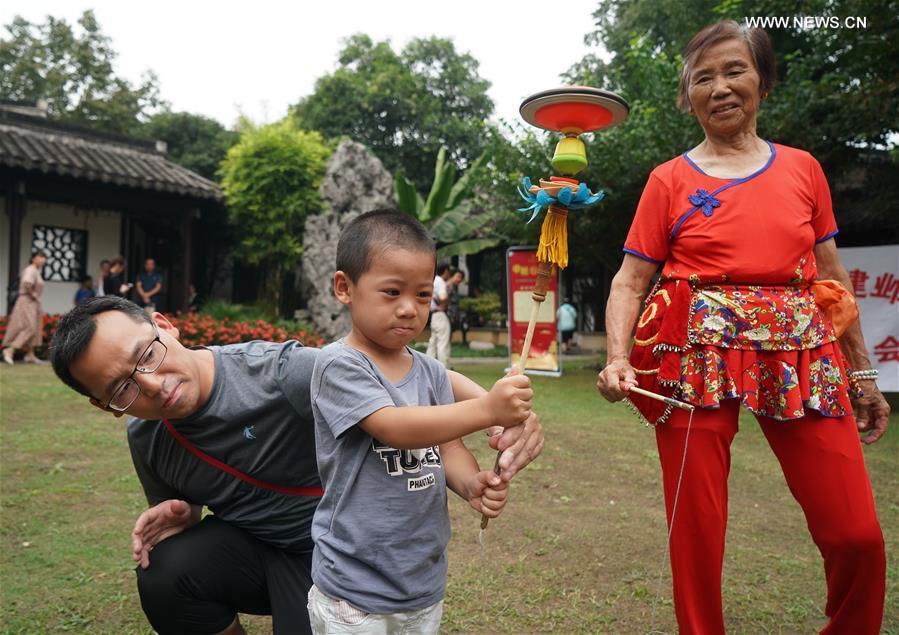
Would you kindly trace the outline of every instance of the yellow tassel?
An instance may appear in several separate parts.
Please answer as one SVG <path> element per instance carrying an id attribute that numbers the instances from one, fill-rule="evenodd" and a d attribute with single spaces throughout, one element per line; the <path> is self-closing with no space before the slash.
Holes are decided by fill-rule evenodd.
<path id="1" fill-rule="evenodd" d="M 537 254 L 538 261 L 553 263 L 562 269 L 567 268 L 568 260 L 567 209 L 551 205 L 542 224 Z"/>

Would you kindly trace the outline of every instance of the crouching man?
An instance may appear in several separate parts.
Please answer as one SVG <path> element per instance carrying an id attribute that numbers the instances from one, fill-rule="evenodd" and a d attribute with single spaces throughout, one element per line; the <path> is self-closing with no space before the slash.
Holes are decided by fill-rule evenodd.
<path id="1" fill-rule="evenodd" d="M 80 304 L 61 319 L 51 345 L 53 368 L 63 382 L 88 398 L 91 404 L 118 417 L 128 414 L 128 441 L 136 471 L 150 506 L 133 525 L 132 546 L 141 604 L 153 628 L 160 633 L 244 633 L 237 613 L 272 615 L 274 634 L 311 633 L 305 599 L 311 585 L 311 521 L 322 490 L 315 458 L 313 415 L 310 400 L 310 381 L 317 351 L 294 342 L 259 342 L 189 349 L 180 344 L 178 330 L 160 313 L 147 314 L 135 304 L 114 296 L 103 296 Z M 490 438 L 490 446 L 503 450 L 501 477 L 506 481 L 543 451 L 543 430 L 535 414 L 528 421 Z M 484 394 L 483 388 L 457 373 L 449 373 L 457 402 Z M 204 505 L 214 514 L 200 518 Z"/>

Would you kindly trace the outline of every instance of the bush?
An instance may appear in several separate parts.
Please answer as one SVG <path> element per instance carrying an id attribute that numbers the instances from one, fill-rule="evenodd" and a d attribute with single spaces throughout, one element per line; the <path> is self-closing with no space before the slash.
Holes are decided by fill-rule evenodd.
<path id="1" fill-rule="evenodd" d="M 231 304 L 222 300 L 214 299 L 203 303 L 199 313 L 210 316 L 217 320 L 249 321 L 264 320 L 268 317 L 260 306 L 254 305 Z"/>
<path id="2" fill-rule="evenodd" d="M 477 297 L 469 298 L 462 298 L 459 303 L 460 311 L 468 314 L 470 318 L 469 322 L 476 325 L 481 326 L 493 322 L 501 324 L 505 321 L 506 317 L 501 311 L 501 302 L 498 294 L 494 293 L 486 293 Z"/>
<path id="3" fill-rule="evenodd" d="M 203 313 L 191 313 L 166 317 L 179 329 L 181 342 L 184 346 L 213 345 L 223 345 L 258 340 L 263 340 L 279 342 L 294 339 L 307 346 L 318 347 L 324 345 L 324 339 L 315 334 L 310 327 L 299 322 L 287 321 L 273 323 L 260 319 L 253 321 L 234 320 L 228 317 L 218 319 L 212 315 Z"/>
<path id="4" fill-rule="evenodd" d="M 235 254 L 247 263 L 260 266 L 265 273 L 265 283 L 259 287 L 257 299 L 272 314 L 277 314 L 280 308 L 283 276 L 299 262 L 302 254 L 303 232 L 306 218 L 321 211 L 321 200 L 318 189 L 324 174 L 326 161 L 330 152 L 317 132 L 300 131 L 290 121 L 286 121 L 262 126 L 247 126 L 242 130 L 239 142 L 230 148 L 220 167 L 221 185 L 226 196 L 229 220 L 239 237 Z"/>
<path id="5" fill-rule="evenodd" d="M 490 319 L 491 315 L 500 311 L 501 305 L 499 295 L 495 293 L 486 293 L 476 297 L 466 298 L 461 298 L 459 304 L 460 310 L 478 316 L 485 321 Z"/>
<path id="6" fill-rule="evenodd" d="M 279 342 L 294 339 L 306 346 L 320 347 L 326 342 L 307 325 L 296 321 L 281 321 L 274 323 L 259 319 L 255 320 L 236 320 L 229 317 L 218 318 L 210 314 L 190 314 L 167 315 L 168 319 L 179 329 L 180 341 L 184 346 L 223 345 L 249 341 L 257 339 Z M 51 315 L 45 314 L 43 318 L 43 330 L 44 344 L 37 352 L 45 351 L 51 340 L 61 317 L 60 314 Z M 0 316 L 0 339 L 5 335 L 8 316 Z"/>

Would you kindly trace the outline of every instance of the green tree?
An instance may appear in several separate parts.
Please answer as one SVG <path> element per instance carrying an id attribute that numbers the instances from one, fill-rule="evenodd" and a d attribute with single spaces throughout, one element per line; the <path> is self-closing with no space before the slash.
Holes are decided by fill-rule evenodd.
<path id="1" fill-rule="evenodd" d="M 103 34 L 92 11 L 84 11 L 75 28 L 65 21 L 48 16 L 44 24 L 33 24 L 18 16 L 5 27 L 6 35 L 0 42 L 0 94 L 5 100 L 47 100 L 49 116 L 62 120 L 91 125 L 116 133 L 135 134 L 153 110 L 163 105 L 159 97 L 156 77 L 150 72 L 146 73 L 139 85 L 135 86 L 115 74 L 114 65 L 116 54 L 108 37 Z"/>
<path id="2" fill-rule="evenodd" d="M 294 106 L 293 113 L 303 128 L 318 130 L 327 138 L 347 136 L 368 146 L 391 172 L 403 174 L 424 189 L 431 180 L 431 170 L 441 146 L 453 148 L 451 159 L 462 168 L 482 154 L 485 144 L 486 121 L 493 112 L 493 104 L 487 93 L 489 83 L 478 75 L 478 63 L 470 54 L 457 52 L 452 41 L 435 37 L 413 40 L 399 53 L 395 52 L 388 41 L 376 42 L 366 35 L 354 35 L 347 40 L 338 58 L 338 69 L 317 81 L 313 93 Z"/>
<path id="3" fill-rule="evenodd" d="M 205 177 L 213 180 L 217 179 L 217 171 L 229 148 L 237 142 L 239 137 L 238 133 L 226 129 L 216 120 L 194 113 L 164 111 L 153 116 L 139 132 L 144 137 L 165 141 L 167 145 L 167 158 Z"/>
<path id="4" fill-rule="evenodd" d="M 505 244 L 538 244 L 540 223 L 525 224 L 530 215 L 516 211 L 526 205 L 517 190 L 525 176 L 535 180 L 552 174 L 550 159 L 552 155 L 554 140 L 530 127 L 520 123 L 504 123 L 489 128 L 484 159 L 478 170 L 471 174 L 471 187 L 473 194 L 474 206 L 492 211 L 490 232 L 502 237 Z"/>
<path id="5" fill-rule="evenodd" d="M 571 264 L 580 271 L 615 271 L 622 257 L 621 247 L 648 174 L 657 165 L 677 155 L 702 140 L 702 131 L 692 118 L 679 112 L 675 106 L 681 59 L 679 55 L 670 55 L 654 46 L 647 37 L 633 36 L 625 48 L 609 63 L 590 58 L 569 71 L 569 81 L 611 89 L 626 97 L 630 106 L 630 116 L 625 124 L 592 135 L 592 141 L 587 143 L 589 165 L 586 171 L 578 176 L 595 191 L 601 189 L 607 193 L 607 198 L 594 207 L 572 214 L 569 231 Z"/>
<path id="6" fill-rule="evenodd" d="M 227 197 L 229 218 L 239 235 L 237 255 L 248 263 L 261 266 L 266 274 L 266 280 L 259 292 L 258 301 L 272 316 L 279 311 L 284 273 L 298 264 L 302 253 L 303 231 L 306 217 L 321 210 L 321 202 L 318 191 L 329 152 L 318 133 L 298 130 L 289 120 L 263 126 L 247 126 L 241 132 L 240 141 L 229 149 L 221 167 L 222 187 Z"/>
<path id="7" fill-rule="evenodd" d="M 484 154 L 472 164 L 463 176 L 456 180 L 456 168 L 454 163 L 446 160 L 447 148 L 441 147 L 438 153 L 433 182 L 426 200 L 421 196 L 413 183 L 399 173 L 395 178 L 395 188 L 399 208 L 428 226 L 438 245 L 438 256 L 443 257 L 474 254 L 499 244 L 503 238 L 491 234 L 488 224 L 495 220 L 496 214 L 474 206 L 471 187 L 472 177 L 479 170 L 485 159 Z"/>

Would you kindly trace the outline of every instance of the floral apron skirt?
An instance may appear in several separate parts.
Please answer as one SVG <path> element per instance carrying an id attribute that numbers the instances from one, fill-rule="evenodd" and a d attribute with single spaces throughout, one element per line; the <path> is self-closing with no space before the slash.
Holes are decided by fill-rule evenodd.
<path id="1" fill-rule="evenodd" d="M 852 412 L 846 368 L 833 328 L 824 311 L 815 301 L 814 286 L 771 286 L 720 284 L 699 284 L 684 280 L 661 280 L 648 296 L 637 324 L 631 362 L 637 373 L 637 383 L 641 388 L 685 401 L 701 408 L 717 408 L 724 399 L 739 399 L 744 407 L 755 414 L 779 420 L 799 419 L 811 408 L 828 417 L 842 417 Z M 645 423 L 658 425 L 668 419 L 672 406 L 633 394 L 629 398 Z"/>

